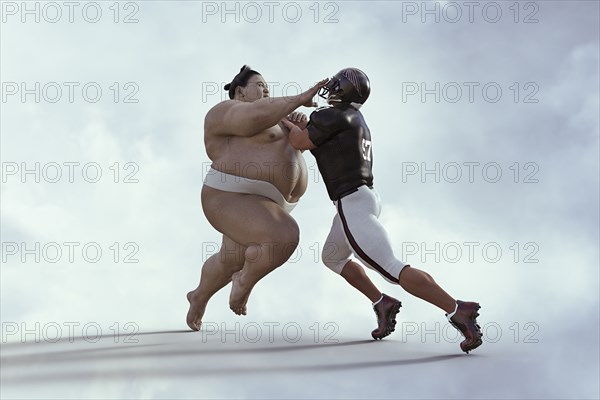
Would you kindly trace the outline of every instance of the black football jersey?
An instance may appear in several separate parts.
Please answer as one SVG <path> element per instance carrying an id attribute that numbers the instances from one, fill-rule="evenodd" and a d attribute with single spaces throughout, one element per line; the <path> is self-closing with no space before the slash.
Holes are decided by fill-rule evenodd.
<path id="1" fill-rule="evenodd" d="M 318 109 L 311 114 L 307 127 L 310 140 L 318 147 L 310 151 L 316 159 L 318 167 L 327 189 L 330 198 L 335 201 L 343 194 L 363 185 L 373 186 L 372 165 L 373 161 L 371 135 L 361 112 L 349 105 L 343 106 L 329 107 Z"/>

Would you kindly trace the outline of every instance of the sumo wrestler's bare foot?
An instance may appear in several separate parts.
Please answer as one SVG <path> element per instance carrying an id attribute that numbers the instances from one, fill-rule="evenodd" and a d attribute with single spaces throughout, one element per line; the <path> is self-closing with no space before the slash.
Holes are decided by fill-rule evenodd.
<path id="1" fill-rule="evenodd" d="M 246 315 L 246 305 L 252 288 L 246 285 L 241 274 L 242 271 L 238 271 L 232 275 L 232 289 L 230 295 L 230 301 L 229 299 L 230 308 L 235 314 L 240 315 Z"/>
<path id="2" fill-rule="evenodd" d="M 194 331 L 199 331 L 201 326 L 201 321 L 206 307 L 206 303 L 199 300 L 195 290 L 187 293 L 187 298 L 190 304 L 186 319 L 187 325 Z"/>

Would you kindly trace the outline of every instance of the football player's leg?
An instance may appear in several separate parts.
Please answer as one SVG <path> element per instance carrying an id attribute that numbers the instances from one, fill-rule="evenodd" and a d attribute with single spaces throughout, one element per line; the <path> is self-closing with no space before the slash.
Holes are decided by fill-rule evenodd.
<path id="1" fill-rule="evenodd" d="M 400 271 L 407 265 L 395 257 L 387 233 L 377 219 L 380 211 L 380 206 L 377 199 L 371 190 L 363 186 L 356 192 L 339 200 L 337 206 L 343 232 L 355 256 L 361 260 L 365 265 L 381 274 L 388 281 L 397 284 Z"/>
<path id="2" fill-rule="evenodd" d="M 476 319 L 479 307 L 479 303 L 457 301 L 441 288 L 429 274 L 405 264 L 395 257 L 387 234 L 384 227 L 379 223 L 378 218 L 381 209 L 379 199 L 376 191 L 370 192 L 364 189 L 338 202 L 338 210 L 346 236 L 356 256 L 368 266 L 377 271 L 389 281 L 400 284 L 406 291 L 444 310 L 451 323 L 465 336 L 465 340 L 461 343 L 461 349 L 467 352 L 481 345 L 482 334 Z"/>
<path id="3" fill-rule="evenodd" d="M 368 190 L 360 190 L 354 194 L 342 199 L 338 204 L 338 208 L 345 234 L 356 256 L 366 265 L 380 273 L 384 278 L 393 283 L 399 284 L 409 293 L 439 307 L 448 313 L 453 311 L 456 304 L 455 300 L 440 287 L 428 273 L 409 266 L 402 261 L 395 257 L 388 234 L 378 219 L 380 209 L 379 200 L 375 191 Z"/>
<path id="4" fill-rule="evenodd" d="M 394 331 L 396 323 L 396 316 L 400 309 L 401 305 L 400 301 L 384 294 L 377 288 L 367 275 L 361 265 L 350 259 L 352 251 L 346 239 L 339 215 L 335 215 L 330 232 L 323 249 L 322 258 L 325 265 L 335 272 L 339 274 L 350 284 L 370 299 L 377 318 L 378 327 L 371 332 L 373 339 L 381 339 L 387 336 Z"/>
<path id="5" fill-rule="evenodd" d="M 334 272 L 340 275 L 350 284 L 366 296 L 374 303 L 381 298 L 381 293 L 369 278 L 362 267 L 351 259 L 352 251 L 345 237 L 339 215 L 336 215 L 333 220 L 331 229 L 323 247 L 322 254 L 321 253 L 323 263 Z"/>

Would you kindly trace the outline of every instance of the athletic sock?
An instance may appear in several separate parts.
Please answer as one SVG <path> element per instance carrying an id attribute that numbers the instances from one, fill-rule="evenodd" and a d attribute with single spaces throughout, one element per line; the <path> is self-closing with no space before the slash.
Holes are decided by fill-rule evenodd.
<path id="1" fill-rule="evenodd" d="M 446 314 L 446 315 L 449 321 L 456 313 L 458 308 L 458 304 L 457 302 L 455 308 L 453 312 L 449 314 Z"/>
<path id="2" fill-rule="evenodd" d="M 384 295 L 382 294 L 381 298 L 377 301 L 374 303 L 371 304 L 374 306 L 375 306 L 383 299 Z"/>

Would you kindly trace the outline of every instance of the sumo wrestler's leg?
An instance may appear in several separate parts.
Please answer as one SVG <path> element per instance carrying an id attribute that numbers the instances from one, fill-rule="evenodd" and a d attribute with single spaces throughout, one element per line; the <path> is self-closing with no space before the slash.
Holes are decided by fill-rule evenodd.
<path id="1" fill-rule="evenodd" d="M 193 330 L 200 330 L 201 322 L 207 304 L 212 296 L 231 281 L 231 276 L 242 268 L 245 260 L 244 255 L 246 248 L 235 242 L 223 234 L 222 244 L 219 252 L 213 255 L 207 259 L 202 268 L 200 282 L 197 288 L 186 295 L 190 305 L 186 320 L 189 327 Z"/>
<path id="2" fill-rule="evenodd" d="M 294 219 L 276 203 L 262 196 L 219 191 L 211 188 L 203 188 L 203 205 L 207 219 L 218 230 L 246 248 L 244 255 L 245 260 L 242 270 L 232 275 L 232 289 L 230 297 L 230 308 L 237 314 L 244 314 L 247 301 L 251 291 L 255 284 L 266 275 L 287 261 L 297 247 L 299 240 L 299 231 L 298 226 Z"/>

